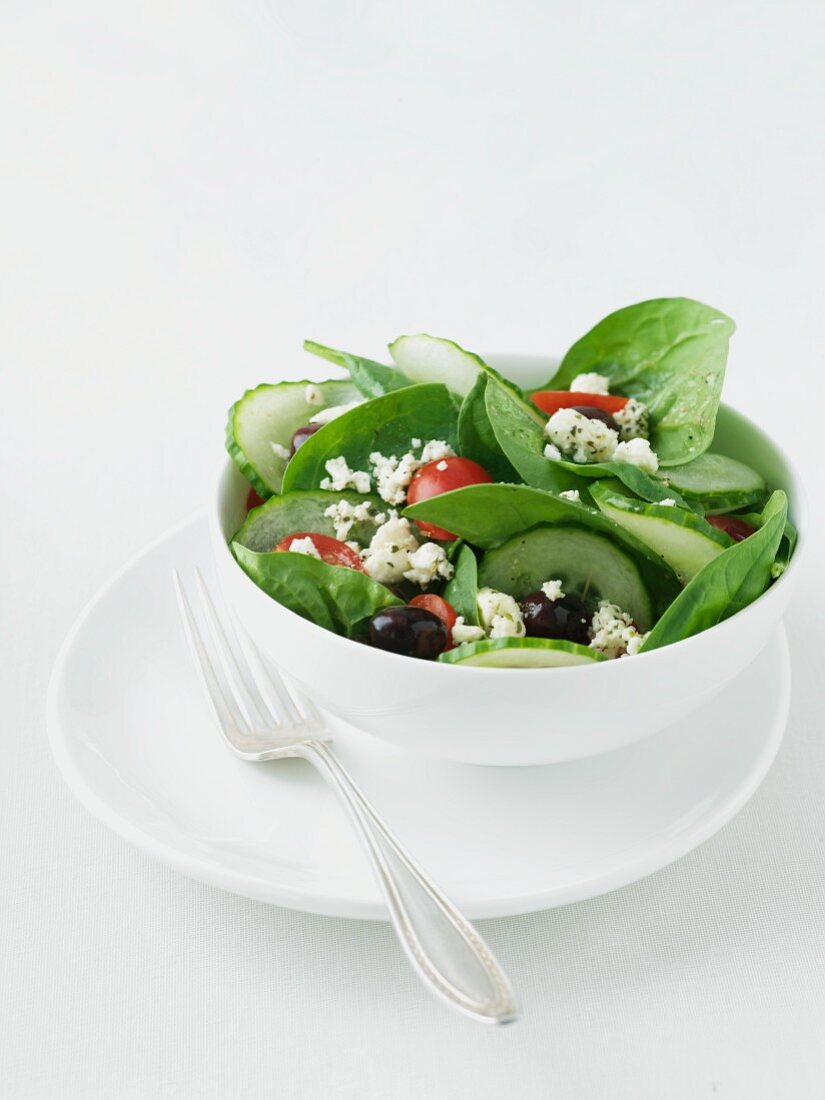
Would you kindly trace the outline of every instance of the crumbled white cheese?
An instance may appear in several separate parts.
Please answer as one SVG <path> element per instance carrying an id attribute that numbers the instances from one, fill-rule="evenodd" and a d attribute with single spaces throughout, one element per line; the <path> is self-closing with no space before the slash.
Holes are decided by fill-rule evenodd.
<path id="1" fill-rule="evenodd" d="M 574 462 L 582 464 L 603 461 L 608 461 L 612 458 L 618 442 L 618 434 L 601 421 L 587 417 L 572 408 L 564 408 L 556 411 L 549 419 L 544 430 L 552 443 L 562 451 L 570 455 Z"/>
<path id="2" fill-rule="evenodd" d="M 641 402 L 631 397 L 624 406 L 612 414 L 614 420 L 619 428 L 620 440 L 627 441 L 636 438 L 647 438 L 649 419 L 647 407 Z"/>
<path id="3" fill-rule="evenodd" d="M 579 392 L 592 394 L 605 395 L 609 394 L 609 381 L 607 377 L 597 373 L 583 373 L 574 378 L 569 387 L 571 392 Z"/>
<path id="4" fill-rule="evenodd" d="M 365 501 L 354 504 L 349 501 L 342 499 L 326 508 L 323 515 L 332 520 L 335 530 L 335 538 L 345 542 L 353 526 L 359 522 L 365 522 L 370 520 L 378 526 L 386 521 L 386 516 L 383 512 L 376 515 L 372 514 L 370 502 Z"/>
<path id="5" fill-rule="evenodd" d="M 481 627 L 469 624 L 465 624 L 463 616 L 458 616 L 452 628 L 452 640 L 455 646 L 468 642 L 474 642 L 479 641 L 485 638 L 485 632 Z"/>
<path id="6" fill-rule="evenodd" d="M 481 622 L 490 638 L 523 637 L 526 632 L 520 607 L 512 596 L 485 586 L 477 593 L 477 602 Z"/>
<path id="7" fill-rule="evenodd" d="M 560 497 L 570 501 L 580 503 L 580 494 L 579 490 L 574 489 L 570 490 L 564 491 L 559 494 Z"/>
<path id="8" fill-rule="evenodd" d="M 322 405 L 324 401 L 323 391 L 315 384 L 310 383 L 306 385 L 304 397 L 306 403 L 312 405 Z"/>
<path id="9" fill-rule="evenodd" d="M 329 476 L 323 479 L 320 484 L 320 488 L 325 490 L 340 491 L 351 488 L 361 493 L 368 493 L 371 488 L 371 478 L 368 472 L 351 470 L 344 456 L 339 456 L 325 462 L 325 467 Z"/>
<path id="10" fill-rule="evenodd" d="M 564 598 L 564 593 L 562 587 L 562 581 L 559 579 L 545 581 L 542 585 L 541 590 L 546 597 L 551 601 L 556 601 Z"/>
<path id="11" fill-rule="evenodd" d="M 422 440 L 418 438 L 411 438 L 411 448 L 414 450 L 420 449 L 422 446 Z"/>
<path id="12" fill-rule="evenodd" d="M 593 616 L 589 630 L 590 646 L 608 658 L 613 658 L 636 654 L 648 635 L 640 633 L 627 612 L 622 611 L 618 605 L 602 600 Z"/>
<path id="13" fill-rule="evenodd" d="M 562 456 L 558 447 L 551 443 L 548 443 L 544 448 L 544 455 L 547 459 L 554 460 L 560 460 Z"/>
<path id="14" fill-rule="evenodd" d="M 779 561 L 774 561 L 770 568 L 770 576 L 775 580 L 779 578 L 785 571 L 785 564 Z"/>
<path id="15" fill-rule="evenodd" d="M 341 405 L 328 407 L 322 410 L 310 417 L 310 423 L 324 425 L 363 403 L 359 401 L 354 401 L 349 403 Z"/>
<path id="16" fill-rule="evenodd" d="M 275 456 L 284 460 L 288 461 L 290 457 L 290 452 L 288 448 L 277 442 L 270 442 L 270 446 Z"/>
<path id="17" fill-rule="evenodd" d="M 365 570 L 371 578 L 382 583 L 396 583 L 404 579 L 405 572 L 410 569 L 410 554 L 420 547 L 407 519 L 394 515 L 379 527 L 367 548 L 361 552 Z"/>
<path id="18" fill-rule="evenodd" d="M 448 560 L 444 549 L 436 543 L 429 542 L 422 544 L 419 548 L 408 553 L 409 563 L 410 568 L 404 572 L 405 579 L 424 588 L 438 578 L 448 580 L 454 575 L 454 568 Z"/>
<path id="19" fill-rule="evenodd" d="M 311 537 L 308 536 L 303 538 L 295 539 L 290 543 L 288 548 L 289 552 L 300 554 L 315 558 L 321 561 L 321 557 Z"/>
<path id="20" fill-rule="evenodd" d="M 385 456 L 378 452 L 372 452 L 369 457 L 370 462 L 373 467 L 377 490 L 382 499 L 391 504 L 403 504 L 406 500 L 406 491 L 413 476 L 420 464 L 410 451 L 399 459 L 396 455 Z"/>
<path id="21" fill-rule="evenodd" d="M 441 460 L 436 463 L 436 469 L 441 472 L 442 472 L 448 469 L 448 464 L 445 460 Z"/>
<path id="22" fill-rule="evenodd" d="M 665 498 L 655 503 L 661 506 L 674 507 L 676 506 L 676 501 L 672 498 Z"/>
<path id="23" fill-rule="evenodd" d="M 455 453 L 450 445 L 446 441 L 440 440 L 430 440 L 423 447 L 420 459 L 420 464 L 424 465 L 430 462 L 435 461 L 449 457 L 453 457 Z"/>
<path id="24" fill-rule="evenodd" d="M 612 457 L 613 461 L 627 463 L 635 466 L 652 475 L 656 473 L 659 465 L 657 454 L 652 451 L 648 439 L 636 438 L 625 442 L 620 442 L 616 447 Z"/>

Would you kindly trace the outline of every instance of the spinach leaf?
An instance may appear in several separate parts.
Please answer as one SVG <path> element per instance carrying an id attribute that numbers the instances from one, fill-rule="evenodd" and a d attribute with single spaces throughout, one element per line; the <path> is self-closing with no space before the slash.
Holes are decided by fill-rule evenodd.
<path id="1" fill-rule="evenodd" d="M 363 395 L 369 398 L 379 396 L 411 385 L 413 383 L 401 371 L 369 359 L 327 347 L 310 340 L 305 340 L 303 345 L 305 350 L 338 365 L 348 371 L 354 384 Z"/>
<path id="2" fill-rule="evenodd" d="M 660 557 L 637 538 L 595 509 L 531 487 L 500 484 L 485 484 L 466 487 L 418 502 L 403 510 L 406 516 L 442 527 L 459 535 L 473 545 L 485 550 L 499 545 L 511 537 L 541 524 L 582 527 L 605 534 L 631 553 L 653 598 L 656 613 L 660 614 L 680 591 L 680 585 L 673 571 Z"/>
<path id="3" fill-rule="evenodd" d="M 632 464 L 612 461 L 599 463 L 578 464 L 566 459 L 548 460 L 570 473 L 576 473 L 582 477 L 599 479 L 609 477 L 617 479 L 637 496 L 651 503 L 656 503 L 668 498 L 674 500 L 677 505 L 700 515 L 704 514 L 701 504 L 687 501 L 669 485 L 665 478 L 654 477 Z"/>
<path id="4" fill-rule="evenodd" d="M 409 451 L 412 439 L 443 440 L 455 447 L 457 443 L 457 411 L 446 387 L 438 382 L 410 386 L 367 401 L 325 425 L 306 440 L 287 465 L 282 486 L 283 494 L 298 488 L 319 488 L 326 475 L 325 462 L 342 455 L 352 470 L 370 471 L 369 455 L 376 451 L 388 456 L 393 454 L 400 456 Z"/>
<path id="5" fill-rule="evenodd" d="M 455 561 L 455 573 L 444 589 L 444 597 L 454 608 L 459 616 L 463 616 L 465 624 L 478 626 L 478 617 L 477 594 L 478 590 L 477 561 L 475 555 L 469 546 L 465 544 L 461 546 Z"/>
<path id="6" fill-rule="evenodd" d="M 332 492 L 317 490 L 297 490 L 286 495 L 274 496 L 259 507 L 251 511 L 232 541 L 256 552 L 269 552 L 286 536 L 300 532 L 307 532 L 335 536 L 335 527 L 332 519 L 324 515 L 325 510 L 332 504 L 345 500 L 354 505 L 364 502 L 371 503 L 373 515 L 386 511 L 386 504 L 377 496 L 362 495 L 352 491 Z M 355 522 L 347 537 L 366 545 L 375 533 L 376 525 L 370 520 Z"/>
<path id="7" fill-rule="evenodd" d="M 485 468 L 495 481 L 516 483 L 522 480 L 505 454 L 495 435 L 486 409 L 485 394 L 489 378 L 481 371 L 473 386 L 464 399 L 459 412 L 458 425 L 458 451 L 461 456 L 471 459 Z"/>
<path id="8" fill-rule="evenodd" d="M 569 349 L 552 381 L 552 388 L 568 388 L 578 373 L 595 371 L 608 377 L 614 389 L 638 398 L 649 407 L 651 420 L 651 443 L 663 466 L 680 465 L 705 452 L 712 441 L 725 370 L 729 339 L 736 326 L 724 313 L 687 298 L 667 298 L 641 302 L 608 315 Z"/>
<path id="9" fill-rule="evenodd" d="M 291 552 L 257 553 L 235 542 L 232 548 L 239 565 L 263 591 L 293 612 L 332 632 L 352 637 L 372 614 L 385 607 L 398 605 L 402 603 L 388 588 L 376 582 L 360 571 L 342 566 L 333 566 L 307 555 Z"/>
<path id="10" fill-rule="evenodd" d="M 586 481 L 579 474 L 570 472 L 561 464 L 547 459 L 542 452 L 547 442 L 543 429 L 544 420 L 539 416 L 538 420 L 525 412 L 523 397 L 518 401 L 508 387 L 488 383 L 485 393 L 485 406 L 489 420 L 497 440 L 509 461 L 521 477 L 528 485 L 553 492 L 586 488 Z"/>
<path id="11" fill-rule="evenodd" d="M 772 494 L 760 518 L 762 525 L 754 534 L 725 550 L 701 569 L 664 613 L 641 649 L 647 651 L 685 639 L 717 624 L 747 606 L 764 593 L 771 583 L 771 569 L 782 537 L 787 515 L 787 496 L 780 489 Z"/>

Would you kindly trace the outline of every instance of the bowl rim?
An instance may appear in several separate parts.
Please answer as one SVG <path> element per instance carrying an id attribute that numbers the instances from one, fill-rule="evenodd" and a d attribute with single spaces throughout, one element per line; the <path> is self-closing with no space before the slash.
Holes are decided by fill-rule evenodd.
<path id="1" fill-rule="evenodd" d="M 734 632 L 742 617 L 769 600 L 776 600 L 789 575 L 795 577 L 799 573 L 803 550 L 807 545 L 809 513 L 807 495 L 798 469 L 781 446 L 747 415 L 721 401 L 719 408 L 743 421 L 747 428 L 766 438 L 789 473 L 793 488 L 793 509 L 798 538 L 790 563 L 780 577 L 755 601 L 726 620 L 687 638 L 636 656 L 660 662 L 675 651 L 686 652 L 689 646 L 694 651 L 705 635 Z M 627 668 L 632 663 L 620 660 L 611 660 L 578 665 L 542 668 L 497 668 L 489 666 L 453 665 L 438 661 L 417 661 L 412 664 L 425 675 L 452 675 L 455 668 L 462 668 L 465 675 L 484 676 L 499 676 L 504 670 L 512 677 L 520 677 L 552 674 L 554 678 L 599 674 L 603 677 L 607 675 L 617 675 L 616 668 Z M 221 525 L 222 487 L 228 468 L 240 472 L 230 456 L 226 455 L 222 461 L 209 513 L 209 521 L 214 544 L 220 544 L 231 562 L 248 586 L 280 611 L 322 631 L 335 644 L 352 646 L 352 640 L 326 630 L 297 614 L 267 595 L 237 564 Z M 410 661 L 407 657 L 372 647 L 357 646 L 365 660 L 391 660 L 393 668 L 400 669 L 399 660 L 409 669 Z M 545 357 L 513 354 L 509 358 L 536 363 L 545 361 Z M 502 360 L 508 356 L 498 352 L 495 358 Z M 438 668 L 439 672 L 424 671 Z M 631 667 L 639 667 L 634 660 Z"/>

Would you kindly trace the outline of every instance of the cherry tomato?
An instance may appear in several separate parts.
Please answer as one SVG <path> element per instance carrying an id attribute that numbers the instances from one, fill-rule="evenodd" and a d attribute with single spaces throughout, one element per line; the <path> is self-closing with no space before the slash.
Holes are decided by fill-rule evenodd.
<path id="1" fill-rule="evenodd" d="M 254 488 L 250 487 L 246 500 L 246 510 L 248 512 L 258 507 L 264 503 L 264 501 L 259 495 Z"/>
<path id="2" fill-rule="evenodd" d="M 437 616 L 446 626 L 448 642 L 446 648 L 453 648 L 452 641 L 452 629 L 457 619 L 457 613 L 450 603 L 436 594 L 423 593 L 409 601 L 409 606 L 422 608 Z"/>
<path id="3" fill-rule="evenodd" d="M 494 480 L 483 467 L 470 459 L 454 456 L 431 462 L 420 468 L 414 475 L 410 483 L 407 500 L 411 504 L 466 486 L 484 483 L 490 483 Z M 431 538 L 442 540 L 454 540 L 456 536 L 442 528 L 418 521 L 415 521 L 420 530 Z"/>
<path id="4" fill-rule="evenodd" d="M 549 390 L 536 392 L 531 395 L 531 399 L 538 408 L 550 416 L 560 409 L 578 406 L 586 406 L 599 409 L 611 414 L 615 413 L 624 407 L 630 399 L 621 396 L 584 393 L 573 391 L 555 391 Z"/>
<path id="5" fill-rule="evenodd" d="M 756 529 L 735 516 L 721 515 L 708 515 L 704 517 L 712 526 L 726 533 L 736 542 L 740 542 L 754 533 Z"/>
<path id="6" fill-rule="evenodd" d="M 297 532 L 285 537 L 274 547 L 274 551 L 288 551 L 294 541 L 307 538 L 311 539 L 322 560 L 328 564 L 347 567 L 365 572 L 363 564 L 357 552 L 343 542 L 332 537 L 317 533 L 309 532 Z"/>

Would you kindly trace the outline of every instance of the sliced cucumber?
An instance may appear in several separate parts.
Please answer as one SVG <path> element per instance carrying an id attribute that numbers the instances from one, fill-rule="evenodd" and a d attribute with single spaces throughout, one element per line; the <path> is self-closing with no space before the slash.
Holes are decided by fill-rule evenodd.
<path id="1" fill-rule="evenodd" d="M 524 668 L 561 667 L 587 664 L 607 660 L 603 655 L 589 648 L 569 641 L 534 638 L 504 638 L 465 643 L 441 655 L 438 660 L 448 664 L 504 668 Z"/>
<path id="2" fill-rule="evenodd" d="M 226 432 L 226 449 L 242 473 L 264 499 L 280 491 L 284 471 L 288 460 L 273 449 L 273 444 L 288 449 L 294 432 L 323 408 L 346 404 L 360 400 L 361 396 L 357 388 L 349 381 L 327 381 L 316 383 L 303 381 L 261 385 L 247 392 L 230 408 Z M 312 386 L 321 400 L 309 403 L 306 399 L 308 386 Z"/>
<path id="3" fill-rule="evenodd" d="M 605 599 L 617 604 L 631 615 L 641 631 L 647 631 L 652 624 L 653 614 L 651 597 L 634 558 L 608 536 L 574 526 L 538 526 L 514 537 L 484 555 L 479 568 L 478 583 L 520 598 L 538 589 L 547 580 L 559 578 L 566 593 L 581 595 L 586 593 L 597 599 Z"/>
<path id="4" fill-rule="evenodd" d="M 665 506 L 627 497 L 612 486 L 616 483 L 597 481 L 590 486 L 591 495 L 603 513 L 647 545 L 670 565 L 683 583 L 687 583 L 710 561 L 733 543 L 729 536 L 712 526 L 695 513 L 675 506 Z"/>
<path id="5" fill-rule="evenodd" d="M 669 467 L 658 474 L 668 487 L 676 490 L 687 500 L 694 500 L 700 502 L 706 512 L 722 512 L 750 506 L 762 499 L 766 491 L 766 483 L 762 476 L 744 463 L 721 454 L 708 452 L 681 466 Z"/>
<path id="6" fill-rule="evenodd" d="M 349 491 L 335 493 L 318 490 L 297 490 L 282 496 L 276 494 L 259 507 L 251 511 L 232 541 L 258 553 L 270 552 L 285 536 L 302 531 L 335 536 L 335 527 L 331 518 L 324 515 L 325 510 L 337 501 L 346 500 L 354 505 L 364 502 L 371 503 L 373 515 L 386 513 L 387 507 L 377 496 L 367 496 Z M 370 520 L 354 523 L 347 537 L 367 545 L 376 531 L 376 524 Z"/>
<path id="7" fill-rule="evenodd" d="M 393 360 L 406 376 L 416 382 L 442 382 L 450 389 L 463 397 L 471 390 L 483 365 L 482 361 L 472 353 L 468 352 L 452 341 L 424 334 L 400 336 L 388 346 Z"/>

